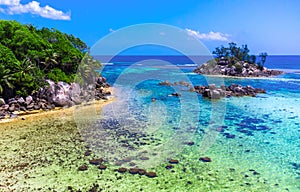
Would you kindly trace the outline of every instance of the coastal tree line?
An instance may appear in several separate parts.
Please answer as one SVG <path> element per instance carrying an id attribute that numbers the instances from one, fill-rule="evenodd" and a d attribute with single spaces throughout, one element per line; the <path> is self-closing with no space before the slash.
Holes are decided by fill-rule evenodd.
<path id="1" fill-rule="evenodd" d="M 229 64 L 233 65 L 239 61 L 243 61 L 247 62 L 251 64 L 257 64 L 258 68 L 262 70 L 267 58 L 268 54 L 265 52 L 259 54 L 260 60 L 260 61 L 256 63 L 257 58 L 256 55 L 250 55 L 249 53 L 250 51 L 247 45 L 248 44 L 243 45 L 240 47 L 238 47 L 236 43 L 232 42 L 228 44 L 228 47 L 221 46 L 216 48 L 215 49 L 212 53 L 217 56 L 216 57 L 216 58 L 218 62 L 221 58 L 227 61 L 228 61 Z"/>
<path id="2" fill-rule="evenodd" d="M 75 80 L 75 79 L 84 81 L 84 76 L 76 76 L 78 68 L 79 66 L 81 71 L 88 73 L 91 69 L 88 64 L 93 62 L 93 66 L 100 67 L 100 63 L 92 58 L 91 56 L 86 56 L 88 53 L 88 46 L 80 39 L 71 34 L 67 34 L 55 29 L 51 29 L 43 27 L 39 29 L 32 25 L 27 25 L 21 24 L 16 21 L 10 21 L 0 20 L 0 97 L 7 99 L 16 95 L 23 96 L 31 94 L 31 93 L 44 85 L 46 78 L 55 81 L 63 81 L 69 83 Z M 79 65 L 85 57 L 85 65 Z"/>

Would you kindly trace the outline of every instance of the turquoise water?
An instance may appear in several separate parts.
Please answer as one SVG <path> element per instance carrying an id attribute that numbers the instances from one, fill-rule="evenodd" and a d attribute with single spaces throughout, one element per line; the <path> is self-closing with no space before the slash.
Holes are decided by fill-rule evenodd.
<path id="1" fill-rule="evenodd" d="M 156 166 L 165 158 L 177 156 L 192 167 L 199 166 L 199 158 L 204 155 L 212 158 L 212 172 L 221 180 L 234 174 L 241 177 L 237 183 L 228 181 L 214 183 L 219 186 L 215 191 L 232 191 L 237 190 L 253 191 L 300 191 L 300 163 L 299 159 L 300 149 L 300 75 L 295 73 L 284 74 L 277 77 L 267 78 L 245 79 L 206 77 L 191 73 L 192 67 L 185 65 L 180 65 L 174 68 L 169 64 L 159 61 L 145 62 L 121 62 L 105 66 L 103 73 L 110 83 L 122 91 L 116 93 L 118 101 L 104 108 L 102 121 L 106 121 L 108 117 L 117 120 L 122 119 L 124 127 L 132 133 L 154 134 L 161 139 L 156 146 L 147 146 L 147 150 L 158 152 L 160 157 L 152 157 L 147 164 L 136 160 L 136 164 L 142 166 Z M 157 85 L 162 80 L 166 80 L 170 82 L 187 81 L 193 85 L 205 85 L 209 83 L 224 84 L 228 85 L 233 83 L 267 89 L 267 93 L 256 97 L 228 98 L 217 101 L 206 100 L 199 95 L 188 91 L 188 87 L 175 85 L 170 87 Z M 178 98 L 169 95 L 178 91 L 182 96 Z M 196 144 L 191 147 L 186 146 L 186 141 L 192 141 Z M 132 154 L 139 158 L 139 148 Z M 200 174 L 195 167 L 194 176 Z M 156 102 L 151 102 L 152 98 L 156 98 Z M 129 118 L 131 123 L 125 123 Z M 118 111 L 122 111 L 121 118 Z M 236 186 L 243 186 L 240 190 Z M 144 149 L 143 145 L 140 150 Z"/>
<path id="2" fill-rule="evenodd" d="M 105 66 L 102 73 L 114 87 L 114 101 L 100 109 L 88 104 L 85 108 L 75 107 L 71 114 L 62 110 L 59 114 L 48 112 L 49 116 L 27 117 L 23 120 L 0 125 L 0 191 L 106 191 L 110 192 L 145 191 L 195 192 L 212 191 L 216 192 L 265 191 L 275 192 L 290 191 L 295 192 L 300 191 L 300 119 L 300 74 L 291 73 L 272 78 L 240 79 L 201 76 L 191 72 L 194 67 L 185 60 L 163 60 L 163 58 L 148 58 L 144 61 L 115 61 Z M 266 89 L 267 93 L 252 97 L 234 97 L 211 101 L 189 91 L 191 87 L 173 83 L 183 81 L 195 85 L 205 85 L 209 83 L 224 84 L 228 85 L 234 83 Z M 155 172 L 158 176 L 152 179 L 144 175 L 116 172 L 119 167 L 131 168 L 136 167 Z M 108 166 L 106 170 L 101 170 L 88 162 L 94 158 L 103 158 L 103 164 Z M 158 83 L 166 80 L 174 84 L 171 86 L 162 86 Z M 212 162 L 204 162 L 198 159 L 208 156 Z M 170 159 L 178 160 L 178 164 L 168 165 Z M 85 164 L 88 170 L 82 171 L 77 169 Z M 181 93 L 180 97 L 172 96 L 172 93 Z M 91 153 L 88 157 L 87 152 Z"/>

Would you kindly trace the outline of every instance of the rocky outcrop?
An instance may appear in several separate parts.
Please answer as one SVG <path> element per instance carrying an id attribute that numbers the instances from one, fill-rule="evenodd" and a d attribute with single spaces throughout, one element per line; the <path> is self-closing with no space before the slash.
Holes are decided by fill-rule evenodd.
<path id="1" fill-rule="evenodd" d="M 222 64 L 222 65 L 214 63 L 205 63 L 194 70 L 194 72 L 198 74 L 215 75 L 235 76 L 238 77 L 264 77 L 275 76 L 279 75 L 283 73 L 283 71 L 274 70 L 270 70 L 264 67 L 260 69 L 257 64 L 250 64 L 246 62 L 242 61 L 238 61 L 234 65 L 230 64 Z"/>
<path id="2" fill-rule="evenodd" d="M 187 82 L 179 81 L 181 82 L 176 82 L 172 83 L 168 81 L 164 81 L 159 83 L 159 85 L 166 86 L 172 86 L 179 85 L 183 86 L 188 87 L 190 92 L 196 92 L 202 95 L 203 97 L 211 99 L 220 99 L 226 97 L 237 96 L 235 97 L 248 96 L 255 97 L 260 93 L 265 93 L 267 92 L 263 89 L 258 88 L 254 88 L 250 85 L 244 86 L 236 84 L 232 84 L 228 86 L 222 85 L 218 87 L 214 84 L 210 84 L 207 86 L 193 86 Z M 181 93 L 173 93 L 169 95 L 167 96 L 170 96 L 181 97 Z M 151 102 L 155 102 L 157 100 L 154 98 L 152 98 Z"/>
<path id="3" fill-rule="evenodd" d="M 0 98 L 0 119 L 10 116 L 16 111 L 20 111 L 45 110 L 50 110 L 56 107 L 68 107 L 80 104 L 85 101 L 87 102 L 93 100 L 107 99 L 107 96 L 112 94 L 104 89 L 110 86 L 109 85 L 104 77 L 97 77 L 94 85 L 86 85 L 81 87 L 79 84 L 75 83 L 70 84 L 63 82 L 54 83 L 53 81 L 47 80 L 47 85 L 34 93 L 26 97 L 18 97 L 12 98 L 6 101 Z"/>
<path id="4" fill-rule="evenodd" d="M 216 85 L 215 84 L 211 84 L 207 86 L 194 86 L 194 91 L 202 95 L 203 97 L 211 99 L 219 99 L 224 97 L 239 96 L 237 97 L 246 96 L 257 97 L 255 96 L 259 93 L 266 93 L 264 89 L 254 88 L 251 86 L 243 86 L 235 84 L 230 84 L 232 85 L 225 87 L 227 86 L 221 85 L 220 87 L 216 87 Z"/>

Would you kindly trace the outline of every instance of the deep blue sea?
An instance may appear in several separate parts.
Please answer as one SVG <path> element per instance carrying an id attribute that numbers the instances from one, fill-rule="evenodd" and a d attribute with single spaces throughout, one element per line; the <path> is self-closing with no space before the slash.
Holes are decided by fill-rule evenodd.
<path id="1" fill-rule="evenodd" d="M 135 163 L 141 166 L 154 166 L 164 159 L 175 157 L 186 163 L 187 167 L 192 170 L 190 177 L 195 179 L 191 182 L 197 183 L 198 176 L 203 174 L 203 170 L 198 167 L 207 166 L 199 163 L 200 156 L 208 156 L 213 160 L 206 169 L 205 174 L 215 175 L 213 181 L 204 176 L 210 183 L 201 182 L 191 188 L 192 191 L 206 191 L 210 189 L 206 184 L 216 191 L 300 191 L 300 74 L 300 56 L 269 56 L 265 65 L 268 68 L 284 70 L 288 73 L 275 77 L 265 78 L 232 78 L 210 77 L 195 74 L 191 71 L 208 58 L 204 57 L 195 58 L 180 56 L 118 56 L 103 65 L 102 75 L 115 87 L 116 101 L 103 109 L 102 121 L 113 120 L 119 122 L 123 129 L 140 134 L 150 134 L 160 137 L 160 142 L 153 146 L 146 147 L 148 152 L 159 154 L 150 158 L 146 165 L 144 161 Z M 205 99 L 200 95 L 189 91 L 189 87 L 174 85 L 170 87 L 157 84 L 162 81 L 168 81 L 172 83 L 184 81 L 193 85 L 206 85 L 212 83 L 229 85 L 233 83 L 266 89 L 267 94 L 261 94 L 256 97 L 226 98 L 215 101 Z M 129 153 L 136 157 L 142 151 L 134 151 L 126 150 L 122 153 Z M 175 92 L 180 93 L 182 97 L 174 97 L 170 95 Z M 186 142 L 196 142 L 192 147 L 187 147 Z"/>

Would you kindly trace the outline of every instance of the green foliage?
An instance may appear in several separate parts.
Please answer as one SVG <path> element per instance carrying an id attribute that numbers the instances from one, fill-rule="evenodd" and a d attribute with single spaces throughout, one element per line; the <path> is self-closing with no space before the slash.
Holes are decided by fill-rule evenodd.
<path id="1" fill-rule="evenodd" d="M 78 72 L 77 74 L 81 77 L 76 77 L 83 80 L 84 82 L 89 83 L 93 83 L 95 79 L 96 76 L 98 76 L 98 74 L 96 71 L 101 69 L 102 66 L 101 65 L 99 61 L 95 60 L 89 55 L 87 54 L 82 60 L 78 68 Z"/>
<path id="2" fill-rule="evenodd" d="M 58 68 L 56 68 L 52 69 L 47 75 L 47 78 L 54 81 L 54 82 L 63 81 L 69 83 L 73 81 L 72 76 L 67 76 L 62 70 Z"/>
<path id="3" fill-rule="evenodd" d="M 262 63 L 260 62 L 257 63 L 257 68 L 262 71 L 263 69 L 264 68 Z"/>
<path id="4" fill-rule="evenodd" d="M 222 47 L 217 47 L 213 53 L 214 54 L 219 58 L 223 57 L 233 64 L 237 62 L 238 61 L 247 61 L 251 60 L 251 56 L 249 54 L 250 50 L 249 50 L 247 45 L 246 44 L 241 47 L 237 47 L 237 44 L 233 42 L 232 42 L 228 44 L 228 47 L 220 46 Z"/>
<path id="5" fill-rule="evenodd" d="M 14 69 L 14 65 L 17 65 L 19 61 L 16 59 L 12 51 L 4 45 L 0 44 L 0 95 L 6 90 L 14 88 L 13 81 L 14 83 L 15 77 L 14 79 L 14 74 L 12 70 Z"/>
<path id="6" fill-rule="evenodd" d="M 236 69 L 236 72 L 241 73 L 242 73 L 243 66 L 241 64 L 237 63 L 234 65 Z"/>
<path id="7" fill-rule="evenodd" d="M 260 62 L 257 63 L 257 68 L 262 71 L 264 69 L 264 65 L 266 61 L 266 59 L 268 55 L 266 52 L 262 52 L 264 53 L 260 53 L 259 56 L 261 58 Z"/>
<path id="8" fill-rule="evenodd" d="M 260 53 L 259 56 L 261 59 L 262 66 L 265 64 L 266 60 L 266 59 L 268 55 L 266 52 L 262 52 L 264 53 Z"/>
<path id="9" fill-rule="evenodd" d="M 249 63 L 253 64 L 256 63 L 256 56 L 254 55 L 250 55 L 249 62 Z"/>
<path id="10" fill-rule="evenodd" d="M 229 67 L 234 66 L 238 69 L 236 70 L 243 70 L 238 66 L 236 66 L 236 63 L 240 61 L 244 61 L 249 63 L 251 64 L 255 64 L 256 62 L 256 56 L 254 55 L 249 55 L 250 50 L 249 50 L 247 45 L 246 44 L 241 47 L 237 47 L 237 44 L 233 42 L 232 42 L 228 44 L 228 47 L 220 46 L 222 47 L 217 47 L 214 52 L 212 53 L 216 55 L 217 59 L 217 62 L 220 58 L 224 57 L 228 62 L 228 65 Z M 261 60 L 257 65 L 257 67 L 261 70 L 262 70 L 265 62 L 266 61 L 267 53 L 262 53 L 258 56 L 262 59 Z"/>
<path id="11" fill-rule="evenodd" d="M 9 69 L 13 69 L 15 64 L 18 64 L 19 62 L 16 58 L 13 52 L 8 48 L 0 43 L 0 64 L 6 65 L 4 66 Z"/>
<path id="12" fill-rule="evenodd" d="M 44 28 L 38 29 L 32 25 L 23 25 L 15 21 L 8 21 L 0 20 L 0 96 L 6 98 L 12 97 L 16 95 L 27 95 L 36 90 L 41 86 L 43 86 L 45 77 L 49 78 L 55 81 L 64 81 L 69 83 L 73 81 L 79 65 L 84 57 L 88 48 L 86 44 L 81 40 L 73 35 L 63 33 L 56 29 L 52 29 Z M 91 58 L 90 56 L 90 61 L 95 61 Z"/>

